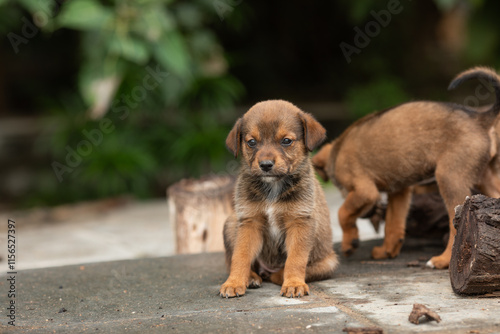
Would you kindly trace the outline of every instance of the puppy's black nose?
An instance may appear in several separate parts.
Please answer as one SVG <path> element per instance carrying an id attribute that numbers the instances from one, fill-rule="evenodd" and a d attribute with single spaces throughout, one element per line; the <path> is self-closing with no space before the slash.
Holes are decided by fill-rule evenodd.
<path id="1" fill-rule="evenodd" d="M 274 166 L 274 162 L 270 160 L 264 160 L 259 163 L 259 165 L 262 171 L 266 172 L 270 171 L 273 167 Z"/>

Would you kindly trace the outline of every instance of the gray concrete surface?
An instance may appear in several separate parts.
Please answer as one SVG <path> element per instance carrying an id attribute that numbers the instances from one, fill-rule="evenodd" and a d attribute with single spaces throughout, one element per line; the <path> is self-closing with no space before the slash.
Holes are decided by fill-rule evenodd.
<path id="1" fill-rule="evenodd" d="M 29 218 L 20 213 L 0 214 L 0 237 L 2 246 L 6 241 L 6 223 L 8 218 L 16 221 L 18 270 L 51 267 L 75 264 L 173 255 L 175 251 L 174 230 L 168 219 L 168 208 L 165 200 L 155 200 L 145 202 L 137 202 L 133 201 L 100 213 L 85 213 L 80 210 L 69 210 L 67 216 L 57 221 L 34 222 L 31 214 Z M 6 268 L 6 257 L 2 256 L 0 263 L 0 268 Z M 0 250 L 0 255 L 5 255 L 5 250 L 3 246 Z"/>
<path id="2" fill-rule="evenodd" d="M 22 332 L 33 333 L 104 333 L 238 333 L 301 332 L 341 333 L 344 327 L 380 327 L 387 333 L 500 333 L 500 298 L 460 297 L 452 292 L 447 271 L 424 269 L 425 261 L 442 250 L 442 242 L 407 240 L 400 257 L 394 260 L 374 261 L 370 259 L 370 249 L 382 242 L 367 221 L 360 221 L 361 247 L 350 259 L 342 258 L 341 264 L 333 279 L 311 283 L 311 295 L 298 299 L 280 298 L 278 286 L 265 282 L 261 289 L 249 290 L 244 297 L 226 300 L 217 295 L 219 287 L 227 277 L 222 253 L 174 256 L 174 235 L 165 200 L 141 203 L 136 202 L 93 216 L 83 215 L 45 224 L 24 224 L 22 214 L 16 218 L 18 247 L 16 285 L 16 328 L 7 326 L 9 278 L 7 272 L 5 223 L 0 228 L 2 240 L 0 282 L 0 333 Z M 425 304 L 441 316 L 442 322 L 426 322 L 417 326 L 407 320 L 414 303 Z M 331 209 L 335 240 L 340 241 L 341 233 L 335 216 L 341 201 L 339 193 L 328 187 L 326 193 Z M 419 261 L 420 267 L 407 267 L 409 261 Z M 9 215 L 0 215 L 2 222 L 13 216 Z"/>
<path id="3" fill-rule="evenodd" d="M 227 277 L 222 253 L 191 255 L 109 262 L 21 271 L 17 276 L 18 287 L 16 328 L 6 327 L 6 294 L 7 284 L 4 274 L 0 280 L 0 321 L 3 325 L 1 333 L 126 333 L 269 333 L 275 332 L 298 333 L 341 333 L 344 327 L 380 327 L 387 333 L 500 333 L 500 298 L 457 297 L 451 290 L 447 271 L 443 271 L 407 266 L 408 262 L 420 259 L 423 267 L 426 258 L 440 249 L 440 245 L 409 241 L 399 258 L 389 261 L 371 261 L 369 255 L 370 248 L 380 241 L 365 241 L 354 257 L 343 260 L 333 279 L 311 283 L 311 295 L 298 299 L 279 297 L 279 287 L 266 281 L 260 289 L 248 290 L 245 296 L 232 299 L 221 298 L 216 292 Z M 414 303 L 422 303 L 438 313 L 443 320 L 439 323 L 429 321 L 415 326 L 407 320 Z"/>

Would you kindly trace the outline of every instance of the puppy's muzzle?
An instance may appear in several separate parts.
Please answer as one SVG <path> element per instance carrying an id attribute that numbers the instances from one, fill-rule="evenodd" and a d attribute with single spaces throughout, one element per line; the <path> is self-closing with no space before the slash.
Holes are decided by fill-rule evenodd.
<path id="1" fill-rule="evenodd" d="M 262 171 L 267 172 L 271 171 L 274 166 L 274 162 L 270 160 L 264 160 L 259 162 L 259 166 Z"/>

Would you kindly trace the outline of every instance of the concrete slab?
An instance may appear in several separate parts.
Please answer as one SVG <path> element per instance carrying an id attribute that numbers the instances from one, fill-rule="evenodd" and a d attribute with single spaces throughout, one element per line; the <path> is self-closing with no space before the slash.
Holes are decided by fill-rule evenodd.
<path id="1" fill-rule="evenodd" d="M 500 298 L 457 297 L 451 290 L 447 271 L 424 269 L 425 260 L 442 249 L 441 245 L 429 242 L 411 241 L 404 247 L 401 256 L 394 260 L 374 261 L 370 259 L 370 249 L 381 240 L 364 241 L 358 251 L 350 259 L 343 259 L 334 279 L 310 284 L 312 295 L 297 299 L 279 297 L 279 287 L 266 281 L 260 289 L 251 289 L 242 298 L 226 299 L 217 295 L 218 289 L 227 277 L 222 253 L 192 255 L 110 262 L 20 271 L 17 276 L 16 328 L 6 327 L 7 284 L 5 273 L 0 276 L 0 318 L 3 333 L 19 332 L 34 333 L 74 333 L 78 332 L 133 333 L 227 333 L 298 332 L 341 333 L 344 327 L 382 327 L 385 333 L 500 333 Z M 442 323 L 429 322 L 419 325 L 410 324 L 408 319 L 413 303 L 423 303 L 440 315 Z M 408 261 L 420 261 L 422 267 L 407 267 Z"/>
<path id="2" fill-rule="evenodd" d="M 61 221 L 50 221 L 39 223 L 29 221 L 21 214 L 13 213 L 0 215 L 0 221 L 6 222 L 0 226 L 0 240 L 6 243 L 6 225 L 7 219 L 12 219 L 16 221 L 17 248 L 17 266 L 19 270 L 26 269 L 52 267 L 75 264 L 173 255 L 175 253 L 174 230 L 168 219 L 168 207 L 165 200 L 154 200 L 145 202 L 132 202 L 97 215 L 91 214 L 80 217 L 76 214 L 70 214 L 68 218 Z M 7 266 L 5 256 L 0 261 L 0 268 Z M 2 249 L 1 255 L 5 254 Z"/>

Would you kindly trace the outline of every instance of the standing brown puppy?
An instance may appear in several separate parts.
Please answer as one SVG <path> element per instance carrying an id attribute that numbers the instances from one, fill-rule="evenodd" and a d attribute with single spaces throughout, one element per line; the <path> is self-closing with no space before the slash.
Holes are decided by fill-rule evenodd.
<path id="1" fill-rule="evenodd" d="M 227 298 L 244 295 L 247 287 L 259 288 L 263 278 L 268 278 L 274 283 L 282 286 L 280 295 L 288 297 L 299 297 L 310 293 L 306 281 L 330 278 L 338 263 L 337 258 L 333 250 L 332 234 L 328 207 L 321 187 L 315 176 L 308 153 L 324 141 L 326 130 L 312 117 L 287 101 L 273 100 L 258 103 L 237 121 L 227 138 L 226 145 L 235 156 L 241 155 L 241 168 L 235 189 L 235 214 L 228 218 L 224 227 L 224 241 L 226 252 L 226 263 L 230 271 L 229 277 L 220 289 L 220 295 Z"/>
<path id="2" fill-rule="evenodd" d="M 379 198 L 379 191 L 388 192 L 388 198 L 384 244 L 372 250 L 372 256 L 376 259 L 391 258 L 399 254 L 405 235 L 405 223 L 411 197 L 411 186 L 434 175 L 450 218 L 450 236 L 445 252 L 428 260 L 428 266 L 438 268 L 447 268 L 451 257 L 451 250 L 456 232 L 453 226 L 454 208 L 465 200 L 466 196 L 471 194 L 472 187 L 480 183 L 496 146 L 493 127 L 495 119 L 500 110 L 500 79 L 496 72 L 488 68 L 473 68 L 458 75 L 450 85 L 450 89 L 454 88 L 464 81 L 474 78 L 486 79 L 493 85 L 497 101 L 487 112 L 478 112 L 464 106 L 449 103 L 427 102 L 412 102 L 366 116 L 353 124 L 336 140 L 324 146 L 312 160 L 321 177 L 330 178 L 345 194 L 345 201 L 339 210 L 339 220 L 343 231 L 342 250 L 346 255 L 352 253 L 359 243 L 356 219 L 371 209 Z"/>

